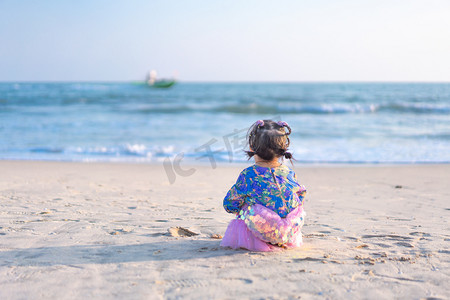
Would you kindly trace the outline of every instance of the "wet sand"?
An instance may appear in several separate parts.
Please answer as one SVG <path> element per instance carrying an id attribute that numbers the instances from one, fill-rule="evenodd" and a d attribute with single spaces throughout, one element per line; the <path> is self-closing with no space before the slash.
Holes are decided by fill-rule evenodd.
<path id="1" fill-rule="evenodd" d="M 222 200 L 244 166 L 223 165 L 213 169 L 209 166 L 182 166 L 195 170 L 192 175 L 178 176 L 171 185 L 162 164 L 81 163 L 20 161 L 0 161 L 0 299 L 82 299 L 167 299 L 182 298 L 195 299 L 274 298 L 286 299 L 309 298 L 340 299 L 345 298 L 384 299 L 401 298 L 414 299 L 449 298 L 450 264 L 450 165 L 342 166 L 295 166 L 299 179 L 308 189 L 305 205 L 304 247 L 269 254 L 219 248 L 220 238 L 233 216 L 223 211 Z"/>

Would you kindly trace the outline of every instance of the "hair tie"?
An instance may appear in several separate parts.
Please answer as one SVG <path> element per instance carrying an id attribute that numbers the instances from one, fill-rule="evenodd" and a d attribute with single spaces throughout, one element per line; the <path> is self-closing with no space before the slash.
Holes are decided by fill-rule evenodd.
<path id="1" fill-rule="evenodd" d="M 256 124 L 259 126 L 257 127 L 263 127 L 264 125 L 264 121 L 263 120 L 259 120 L 257 122 L 256 120 Z"/>
<path id="2" fill-rule="evenodd" d="M 283 121 L 278 121 L 277 124 L 282 127 L 288 127 L 288 126 L 287 122 Z"/>
<path id="3" fill-rule="evenodd" d="M 292 153 L 288 152 L 285 152 L 284 155 L 286 159 L 292 159 L 293 155 L 292 157 Z"/>

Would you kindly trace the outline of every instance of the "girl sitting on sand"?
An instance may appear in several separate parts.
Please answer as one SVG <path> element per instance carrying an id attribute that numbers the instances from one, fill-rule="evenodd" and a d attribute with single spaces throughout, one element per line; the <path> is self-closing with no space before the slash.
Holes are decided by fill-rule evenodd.
<path id="1" fill-rule="evenodd" d="M 302 243 L 301 229 L 305 213 L 302 206 L 302 202 L 306 192 L 305 188 L 298 183 L 296 175 L 292 169 L 280 163 L 280 158 L 292 159 L 292 154 L 287 151 L 290 141 L 288 137 L 292 130 L 286 122 L 275 122 L 271 120 L 259 120 L 249 128 L 247 139 L 249 148 L 246 152 L 249 158 L 254 157 L 255 164 L 243 170 L 240 174 L 235 185 L 228 192 L 223 203 L 224 207 L 227 212 L 236 214 L 236 218 L 230 222 L 221 243 L 222 247 L 241 248 L 258 251 L 272 251 L 281 246 L 287 248 L 299 247 Z"/>

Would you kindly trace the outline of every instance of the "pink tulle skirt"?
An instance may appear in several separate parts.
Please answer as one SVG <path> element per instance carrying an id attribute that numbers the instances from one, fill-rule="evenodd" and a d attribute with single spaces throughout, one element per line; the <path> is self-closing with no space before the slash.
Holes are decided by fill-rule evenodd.
<path id="1" fill-rule="evenodd" d="M 261 205 L 258 204 L 243 208 L 237 219 L 232 220 L 228 226 L 220 245 L 223 247 L 230 247 L 234 249 L 242 248 L 254 251 L 261 251 L 265 252 L 281 250 L 281 246 L 285 248 L 294 248 L 302 246 L 302 239 L 301 228 L 303 224 L 304 212 L 302 207 L 296 208 L 284 218 L 280 218 L 275 212 Z"/>

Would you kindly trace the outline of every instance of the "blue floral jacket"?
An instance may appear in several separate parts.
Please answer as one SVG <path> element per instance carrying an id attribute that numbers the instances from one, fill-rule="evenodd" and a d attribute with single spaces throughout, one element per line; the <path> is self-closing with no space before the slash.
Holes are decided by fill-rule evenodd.
<path id="1" fill-rule="evenodd" d="M 284 217 L 295 208 L 302 204 L 306 191 L 305 187 L 299 184 L 295 172 L 291 169 L 284 165 L 274 168 L 269 168 L 253 165 L 243 170 L 238 177 L 237 181 L 229 191 L 224 199 L 223 204 L 226 211 L 230 213 L 238 213 L 240 209 L 245 203 L 249 205 L 257 203 L 262 205 L 276 212 L 280 217 Z"/>

